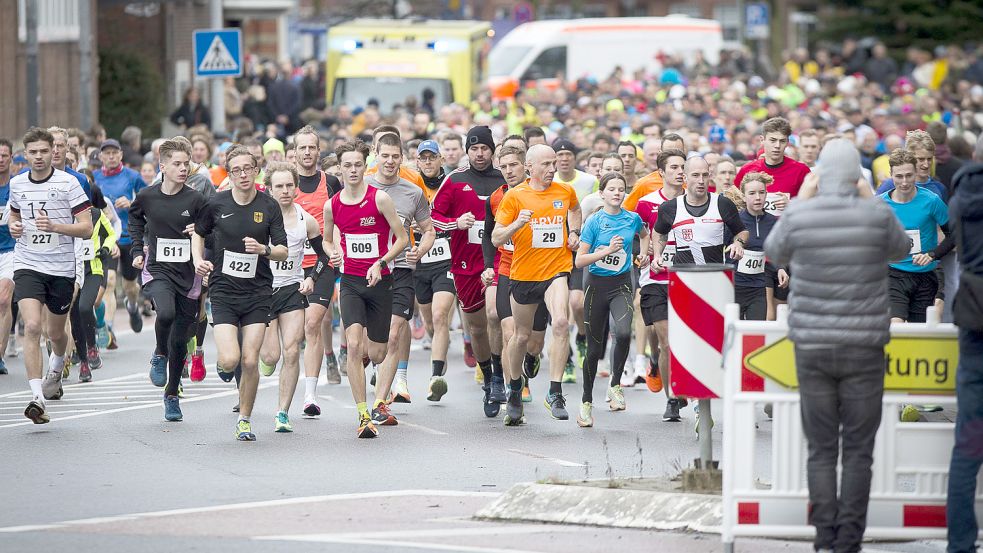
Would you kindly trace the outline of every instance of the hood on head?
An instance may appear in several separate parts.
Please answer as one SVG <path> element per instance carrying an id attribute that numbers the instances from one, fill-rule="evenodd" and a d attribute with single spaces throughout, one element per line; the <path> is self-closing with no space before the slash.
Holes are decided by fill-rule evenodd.
<path id="1" fill-rule="evenodd" d="M 857 181 L 862 177 L 860 155 L 853 143 L 845 139 L 835 139 L 828 142 L 819 155 L 817 162 L 817 167 L 819 178 L 818 193 L 822 195 L 857 196 Z"/>

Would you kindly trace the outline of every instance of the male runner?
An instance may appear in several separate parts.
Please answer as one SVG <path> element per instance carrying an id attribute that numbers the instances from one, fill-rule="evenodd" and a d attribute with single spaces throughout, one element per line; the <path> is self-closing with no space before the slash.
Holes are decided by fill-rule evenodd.
<path id="1" fill-rule="evenodd" d="M 637 161 L 637 147 L 633 142 L 626 140 L 622 140 L 617 145 L 616 152 L 621 159 L 624 165 L 624 174 L 627 184 L 629 190 L 633 189 L 638 179 L 635 172 Z"/>
<path id="2" fill-rule="evenodd" d="M 483 286 L 480 275 L 484 267 L 481 245 L 484 232 L 485 201 L 504 180 L 500 171 L 492 166 L 492 158 L 495 146 L 491 131 L 487 126 L 476 126 L 469 131 L 466 139 L 467 153 L 470 163 L 468 167 L 452 172 L 441 186 L 433 200 L 432 218 L 437 231 L 451 232 L 451 270 L 465 325 L 471 340 L 484 383 L 491 383 L 492 371 Z M 483 398 L 483 409 L 486 402 Z"/>
<path id="3" fill-rule="evenodd" d="M 107 201 L 115 206 L 122 226 L 118 244 L 120 248 L 120 258 L 106 261 L 108 269 L 106 287 L 107 292 L 104 296 L 106 315 L 105 321 L 109 328 L 111 339 L 110 349 L 115 349 L 115 336 L 112 332 L 116 309 L 116 299 L 115 294 L 117 272 L 123 277 L 123 288 L 126 299 L 125 303 L 132 330 L 139 333 L 142 329 L 143 323 L 139 308 L 139 287 L 136 280 L 139 271 L 133 265 L 131 242 L 131 237 L 128 233 L 128 212 L 130 204 L 138 192 L 146 186 L 138 172 L 123 165 L 121 145 L 114 139 L 107 139 L 100 145 L 100 157 L 103 167 L 93 173 L 95 181 L 100 187 Z"/>
<path id="4" fill-rule="evenodd" d="M 668 329 L 668 267 L 672 266 L 675 253 L 675 242 L 670 238 L 662 252 L 661 269 L 656 270 L 654 259 L 651 267 L 643 267 L 639 278 L 640 298 L 639 302 L 645 327 L 641 334 L 648 337 L 654 359 L 645 359 L 650 365 L 646 379 L 650 391 L 656 393 L 664 389 L 668 401 L 663 421 L 678 421 L 683 400 L 676 399 L 669 386 L 664 384 L 669 382 Z M 658 218 L 659 205 L 673 200 L 682 194 L 685 181 L 685 152 L 677 149 L 667 149 L 660 152 L 657 161 L 663 186 L 639 200 L 635 210 L 652 233 Z M 645 352 L 643 347 L 638 350 Z"/>
<path id="5" fill-rule="evenodd" d="M 568 278 L 573 265 L 571 250 L 579 245 L 581 210 L 574 190 L 567 185 L 552 182 L 556 164 L 556 154 L 549 146 L 537 145 L 530 148 L 527 154 L 526 165 L 529 175 L 529 184 L 509 191 L 499 207 L 492 239 L 494 246 L 499 247 L 512 240 L 514 248 L 510 277 L 511 305 L 515 327 L 515 335 L 509 345 L 509 396 L 507 402 L 505 424 L 520 425 L 524 419 L 521 398 L 522 380 L 519 368 L 528 345 L 538 304 L 545 301 L 552 321 L 552 341 L 550 347 L 550 389 L 544 402 L 552 417 L 559 420 L 569 419 L 560 383 L 569 349 L 569 297 Z"/>
<path id="6" fill-rule="evenodd" d="M 357 434 L 358 438 L 374 438 L 379 434 L 367 407 L 364 368 L 361 357 L 366 354 L 373 363 L 382 363 L 386 356 L 393 302 L 393 279 L 390 273 L 392 263 L 408 244 L 408 238 L 393 201 L 385 192 L 368 185 L 363 178 L 369 153 L 369 147 L 359 140 L 350 140 L 336 148 L 342 172 L 344 187 L 341 193 L 335 195 L 324 208 L 324 249 L 335 266 L 341 266 L 340 308 L 348 344 L 352 351 L 348 358 L 348 375 L 359 418 Z M 339 244 L 335 245 L 335 230 L 336 224 L 340 238 Z"/>
<path id="7" fill-rule="evenodd" d="M 196 326 L 201 288 L 201 277 L 196 275 L 191 259 L 191 234 L 194 229 L 194 223 L 205 209 L 206 201 L 203 195 L 186 185 L 190 170 L 191 148 L 183 141 L 167 140 L 160 147 L 160 169 L 163 177 L 162 184 L 140 190 L 130 207 L 128 229 L 131 240 L 132 266 L 141 270 L 143 291 L 150 299 L 156 314 L 155 328 L 156 346 L 151 362 L 150 379 L 155 386 L 164 387 L 164 420 L 175 422 L 184 419 L 179 403 L 178 390 L 187 353 L 187 342 Z"/>
<path id="8" fill-rule="evenodd" d="M 14 287 L 13 278 L 13 268 L 15 241 L 10 235 L 8 225 L 8 211 L 7 206 L 9 198 L 13 145 L 7 138 L 0 138 L 0 375 L 9 374 L 1 355 L 6 351 L 10 335 L 9 330 L 12 325 L 12 318 L 11 305 Z"/>
<path id="9" fill-rule="evenodd" d="M 405 233 L 409 236 L 411 226 L 419 229 L 421 236 L 420 242 L 399 252 L 391 269 L 392 289 L 392 310 L 386 358 L 381 365 L 375 381 L 375 398 L 371 412 L 372 419 L 375 424 L 389 426 L 397 424 L 396 418 L 390 411 L 386 402 L 397 370 L 405 376 L 408 364 L 410 343 L 409 320 L 413 317 L 414 305 L 414 292 L 413 267 L 420 258 L 430 250 L 436 236 L 430 217 L 430 206 L 419 187 L 398 176 L 402 162 L 402 144 L 396 135 L 389 133 L 381 136 L 377 142 L 376 156 L 378 171 L 364 179 L 367 184 L 386 193 L 393 202 Z"/>
<path id="10" fill-rule="evenodd" d="M 431 349 L 432 374 L 428 388 L 428 401 L 439 401 L 448 389 L 445 378 L 447 353 L 449 345 L 449 329 L 451 313 L 454 306 L 455 290 L 451 272 L 451 251 L 450 247 L 451 231 L 436 232 L 434 243 L 427 253 L 421 257 L 413 273 L 415 292 L 422 317 L 432 340 Z M 442 158 L 436 140 L 422 141 L 417 150 L 417 166 L 424 180 L 426 188 L 435 194 L 446 177 L 442 164 Z M 405 380 L 397 375 L 394 392 L 395 402 L 409 402 L 409 395 Z"/>
<path id="11" fill-rule="evenodd" d="M 724 232 L 726 226 L 734 237 L 728 251 L 731 259 L 740 260 L 744 254 L 743 245 L 747 243 L 749 233 L 745 228 L 735 204 L 725 196 L 708 192 L 710 177 L 709 165 L 701 156 L 687 159 L 684 164 L 686 191 L 670 201 L 663 201 L 659 206 L 657 219 L 653 229 L 657 236 L 652 264 L 652 268 L 657 274 L 667 267 L 663 255 L 670 241 L 674 242 L 675 250 L 672 261 L 672 265 L 724 263 Z M 679 400 L 670 399 L 663 420 L 679 422 Z M 668 341 L 662 341 L 660 336 L 660 344 L 668 345 Z"/>
<path id="12" fill-rule="evenodd" d="M 51 166 L 53 136 L 45 130 L 33 126 L 23 137 L 24 155 L 29 163 L 30 170 L 9 180 L 9 233 L 17 241 L 14 252 L 14 297 L 25 325 L 24 362 L 33 397 L 24 414 L 36 424 L 44 424 L 50 420 L 45 408 L 45 399 L 60 399 L 63 394 L 61 382 L 68 337 L 65 331 L 65 323 L 75 292 L 77 268 L 75 238 L 87 239 L 92 232 L 89 200 L 75 178 Z M 42 362 L 40 348 L 42 305 L 46 310 L 46 333 L 52 347 L 48 372 L 42 384 Z"/>
<path id="13" fill-rule="evenodd" d="M 269 324 L 260 353 L 259 365 L 262 376 L 271 376 L 281 355 L 281 338 L 283 363 L 279 378 L 279 394 L 278 411 L 274 423 L 274 432 L 293 432 L 288 414 L 299 377 L 300 344 L 304 337 L 304 319 L 309 297 L 327 267 L 327 258 L 323 255 L 321 229 L 316 219 L 295 203 L 299 179 L 298 170 L 293 163 L 273 162 L 266 166 L 266 187 L 281 209 L 287 241 L 288 257 L 282 261 L 271 261 L 273 293 Z M 317 252 L 317 263 L 311 271 L 305 272 L 301 263 L 305 256 L 305 246 Z"/>
<path id="14" fill-rule="evenodd" d="M 239 384 L 239 417 L 236 427 L 236 438 L 240 441 L 255 441 L 250 419 L 259 383 L 258 359 L 272 305 L 272 271 L 267 260 L 284 261 L 288 255 L 282 215 L 278 203 L 268 195 L 257 193 L 254 179 L 260 160 L 243 146 L 235 146 L 227 153 L 226 164 L 232 184 L 231 189 L 216 194 L 197 218 L 192 239 L 192 255 L 198 276 L 208 276 L 219 373 L 233 373 L 238 365 L 242 368 Z M 210 260 L 205 260 L 205 236 L 213 235 L 214 245 Z"/>
<path id="15" fill-rule="evenodd" d="M 332 301 L 334 293 L 334 268 L 326 267 L 324 276 L 315 280 L 316 287 L 307 298 L 308 305 L 304 314 L 304 357 L 305 377 L 304 414 L 311 417 L 320 415 L 320 408 L 317 403 L 316 389 L 323 358 L 327 369 L 327 380 L 329 384 L 341 384 L 341 375 L 333 348 Z M 341 190 L 341 184 L 338 179 L 319 170 L 318 163 L 320 159 L 319 136 L 313 127 L 305 126 L 298 131 L 294 138 L 297 154 L 297 170 L 299 177 L 294 203 L 304 211 L 313 216 L 322 232 L 324 206 L 332 196 Z M 306 277 L 310 277 L 317 262 L 317 255 L 312 243 L 305 246 L 302 266 Z"/>

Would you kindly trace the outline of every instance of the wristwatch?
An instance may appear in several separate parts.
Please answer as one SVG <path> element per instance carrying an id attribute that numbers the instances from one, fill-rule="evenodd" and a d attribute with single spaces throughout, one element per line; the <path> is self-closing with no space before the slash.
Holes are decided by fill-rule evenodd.
<path id="1" fill-rule="evenodd" d="M 264 257 L 268 257 L 270 256 L 272 252 L 272 248 L 268 245 L 265 245 L 265 251 L 263 255 Z"/>
<path id="2" fill-rule="evenodd" d="M 576 235 L 579 237 L 581 236 L 581 233 L 580 229 L 574 229 L 569 232 Z"/>

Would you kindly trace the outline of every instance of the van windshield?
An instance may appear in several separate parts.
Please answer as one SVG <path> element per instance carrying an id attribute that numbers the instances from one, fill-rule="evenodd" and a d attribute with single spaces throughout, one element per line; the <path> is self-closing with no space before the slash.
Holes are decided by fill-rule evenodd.
<path id="1" fill-rule="evenodd" d="M 524 59 L 531 49 L 531 46 L 502 46 L 501 45 L 492 49 L 489 55 L 489 76 L 506 76 L 511 75 L 521 61 Z"/>
<path id="2" fill-rule="evenodd" d="M 369 99 L 376 99 L 379 103 L 379 108 L 382 113 L 390 113 L 396 104 L 404 105 L 408 96 L 415 96 L 419 106 L 422 102 L 422 97 L 425 89 L 431 90 L 434 94 L 434 107 L 438 108 L 451 102 L 452 98 L 451 84 L 448 80 L 440 79 L 389 77 L 375 77 L 373 78 L 339 78 L 336 84 L 332 101 L 332 105 L 364 106 Z"/>

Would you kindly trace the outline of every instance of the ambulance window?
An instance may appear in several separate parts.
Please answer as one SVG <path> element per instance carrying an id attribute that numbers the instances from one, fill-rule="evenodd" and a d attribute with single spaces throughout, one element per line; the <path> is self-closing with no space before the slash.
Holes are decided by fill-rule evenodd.
<path id="1" fill-rule="evenodd" d="M 549 79 L 556 78 L 566 72 L 567 52 L 566 46 L 557 46 L 544 50 L 529 67 L 523 76 L 523 80 Z"/>

